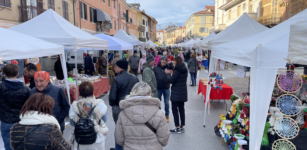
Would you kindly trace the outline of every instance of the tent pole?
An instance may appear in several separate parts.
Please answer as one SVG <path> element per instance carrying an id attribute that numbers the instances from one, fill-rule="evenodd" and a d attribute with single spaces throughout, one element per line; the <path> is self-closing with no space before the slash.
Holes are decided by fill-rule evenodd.
<path id="1" fill-rule="evenodd" d="M 77 55 L 78 57 L 77 52 L 78 50 L 76 48 L 76 46 L 74 52 L 75 50 L 75 75 L 76 89 L 76 102 L 78 99 L 78 85 L 77 80 L 78 82 L 78 75 L 77 77 L 78 72 L 77 65 Z"/>
<path id="2" fill-rule="evenodd" d="M 206 95 L 204 95 L 206 99 L 205 105 L 204 116 L 203 127 L 205 127 L 205 123 L 206 119 L 207 111 L 208 102 L 210 102 L 209 96 L 210 98 L 209 94 L 210 95 L 211 86 L 208 84 L 207 84 L 207 88 Z M 215 68 L 216 67 L 211 67 L 213 66 L 209 67 L 208 72 L 208 83 L 210 82 L 210 73 L 213 72 L 214 70 L 213 71 L 211 70 Z M 213 65 L 213 62 L 209 63 L 212 65 Z M 209 60 L 212 61 L 212 59 Z"/>
<path id="3" fill-rule="evenodd" d="M 69 83 L 67 73 L 68 72 L 67 69 L 65 58 L 65 54 L 61 54 L 60 57 L 61 64 L 63 72 L 65 84 L 67 91 L 67 93 L 69 104 L 71 104 L 71 100 L 69 87 Z"/>

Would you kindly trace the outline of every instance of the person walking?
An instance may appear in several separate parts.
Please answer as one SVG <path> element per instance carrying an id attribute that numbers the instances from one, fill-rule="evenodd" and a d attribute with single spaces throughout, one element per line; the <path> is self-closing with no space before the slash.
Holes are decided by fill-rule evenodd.
<path id="1" fill-rule="evenodd" d="M 176 47 L 174 50 L 174 56 L 176 57 L 179 53 L 178 49 Z"/>
<path id="2" fill-rule="evenodd" d="M 174 58 L 171 52 L 169 52 L 167 58 L 172 61 L 174 61 Z"/>
<path id="3" fill-rule="evenodd" d="M 13 150 L 71 150 L 71 146 L 69 142 L 65 140 L 60 130 L 60 126 L 56 118 L 52 115 L 55 104 L 55 101 L 48 95 L 41 93 L 35 93 L 29 98 L 23 106 L 20 112 L 20 119 L 19 123 L 15 123 L 11 129 L 11 134 L 10 132 L 11 137 L 10 142 Z"/>
<path id="4" fill-rule="evenodd" d="M 101 55 L 98 59 L 98 72 L 101 76 L 106 77 L 107 77 L 107 68 L 108 64 L 107 57 L 104 53 L 104 51 L 102 51 L 102 57 Z"/>
<path id="5" fill-rule="evenodd" d="M 89 52 L 84 59 L 84 68 L 85 74 L 92 76 L 93 74 L 93 72 L 95 72 L 94 66 L 92 58 L 93 56 L 93 52 Z"/>
<path id="6" fill-rule="evenodd" d="M 186 54 L 186 62 L 188 62 L 190 60 L 192 52 L 191 54 L 191 52 L 189 48 L 188 51 Z"/>
<path id="7" fill-rule="evenodd" d="M 139 63 L 138 72 L 142 74 L 140 75 L 143 75 L 143 64 L 146 63 L 146 54 L 144 53 L 142 53 L 142 58 L 141 58 Z"/>
<path id="8" fill-rule="evenodd" d="M 115 72 L 116 61 L 117 62 L 119 60 L 121 60 L 119 53 L 117 53 L 116 52 L 115 57 L 112 61 L 111 63 L 112 67 L 112 69 L 115 74 L 115 76 L 119 75 L 116 73 Z"/>
<path id="9" fill-rule="evenodd" d="M 184 102 L 187 102 L 188 98 L 187 89 L 187 83 L 186 85 L 188 75 L 188 71 L 185 64 L 184 64 L 182 59 L 180 58 L 182 57 L 177 56 L 174 60 L 174 64 L 175 66 L 174 71 L 170 70 L 165 70 L 165 73 L 167 73 L 169 83 L 173 84 L 172 85 L 171 90 L 171 95 L 170 99 L 172 103 L 172 111 L 174 119 L 175 127 L 175 128 L 169 131 L 172 133 L 182 133 L 186 130 L 184 130 L 185 122 L 185 113 Z M 180 122 L 179 119 L 179 114 L 180 116 Z"/>
<path id="10" fill-rule="evenodd" d="M 116 62 L 115 72 L 119 75 L 116 77 L 115 77 L 112 83 L 109 96 L 109 104 L 112 108 L 112 113 L 115 124 L 117 123 L 119 112 L 120 114 L 121 110 L 119 106 L 119 102 L 124 99 L 127 94 L 128 96 L 131 91 L 131 90 L 136 83 L 139 82 L 138 78 L 134 75 L 131 74 L 127 72 L 128 66 L 128 62 L 124 60 L 120 60 Z M 123 149 L 122 146 L 121 146 L 116 143 L 115 144 L 115 149 L 113 148 L 110 150 L 121 150 Z"/>
<path id="11" fill-rule="evenodd" d="M 107 107 L 102 99 L 96 99 L 93 92 L 94 92 L 94 87 L 92 83 L 87 81 L 86 82 L 82 82 L 79 87 L 80 98 L 78 101 L 74 101 L 71 106 L 69 114 L 71 121 L 70 120 L 72 126 L 75 126 L 78 121 L 81 120 L 79 116 L 83 117 L 87 117 L 88 114 L 91 109 L 93 109 L 93 114 L 89 117 L 93 117 L 94 127 L 95 131 L 97 135 L 95 142 L 92 144 L 85 145 L 79 144 L 78 143 L 76 139 L 76 136 L 72 137 L 74 138 L 74 150 L 105 150 L 105 139 L 108 132 L 108 129 L 105 123 L 106 119 Z M 83 137 L 86 138 L 92 138 L 90 137 Z M 91 136 L 90 133 L 89 136 Z"/>
<path id="12" fill-rule="evenodd" d="M 56 78 L 59 80 L 63 80 L 64 79 L 64 75 L 62 66 L 60 58 L 60 55 L 59 57 L 58 55 L 57 60 L 54 65 L 54 69 L 56 74 Z M 65 63 L 67 71 L 67 76 L 68 74 L 68 73 L 71 69 L 68 63 L 65 61 Z"/>
<path id="13" fill-rule="evenodd" d="M 155 66 L 157 66 L 160 61 L 161 57 L 159 56 L 157 52 L 156 51 L 155 60 Z"/>
<path id="14" fill-rule="evenodd" d="M 120 108 L 123 109 L 119 116 L 118 121 L 116 125 L 115 132 L 115 138 L 117 143 L 123 146 L 125 150 L 163 150 L 163 147 L 167 145 L 169 139 L 170 133 L 168 130 L 168 125 L 164 116 L 164 113 L 158 108 L 162 105 L 159 99 L 151 97 L 151 88 L 146 82 L 140 82 L 135 84 L 129 95 L 125 99 L 120 102 Z M 136 116 L 135 112 L 139 112 Z"/>
<path id="15" fill-rule="evenodd" d="M 32 89 L 35 87 L 34 76 L 34 75 L 38 70 L 36 66 L 36 65 L 33 64 L 33 63 L 29 63 L 25 65 L 24 68 L 24 75 L 27 76 L 25 77 L 29 79 L 30 83 L 30 84 L 29 88 Z"/>
<path id="16" fill-rule="evenodd" d="M 169 87 L 170 89 L 170 84 L 168 81 L 166 73 L 164 71 L 169 67 L 167 63 L 167 59 L 168 60 L 166 56 L 162 56 L 160 61 L 157 66 L 154 67 L 154 71 L 157 83 L 158 98 L 162 101 L 162 94 L 163 96 L 165 107 L 165 114 L 167 121 L 168 123 L 169 121 L 169 102 L 170 92 Z"/>
<path id="17" fill-rule="evenodd" d="M 147 83 L 151 88 L 152 90 L 152 97 L 158 98 L 156 97 L 158 97 L 157 88 L 157 83 L 155 75 L 153 69 L 155 62 L 154 57 L 152 55 L 148 55 L 146 59 L 146 63 L 143 64 L 143 82 Z"/>
<path id="18" fill-rule="evenodd" d="M 17 65 L 12 63 L 13 64 L 8 64 L 4 65 L 2 69 L 3 69 L 4 79 L 2 83 L 0 83 L 0 110 L 1 130 L 1 134 L 3 141 L 5 150 L 12 150 L 10 146 L 10 130 L 12 126 L 16 123 L 20 121 L 19 115 L 22 108 L 22 107 L 29 97 L 30 95 L 30 90 L 22 81 L 17 79 L 19 68 Z"/>
<path id="19" fill-rule="evenodd" d="M 130 72 L 136 76 L 138 76 L 138 68 L 140 59 L 137 55 L 137 51 L 135 49 L 133 56 L 130 56 L 129 60 Z"/>
<path id="20" fill-rule="evenodd" d="M 36 86 L 36 87 L 32 89 L 30 95 L 32 95 L 35 93 L 42 93 L 48 95 L 52 97 L 55 103 L 55 105 L 53 109 L 53 115 L 57 120 L 60 125 L 62 133 L 65 127 L 65 122 L 64 120 L 68 115 L 70 107 L 70 105 L 67 99 L 66 95 L 62 89 L 56 86 L 52 85 L 49 80 L 50 80 L 50 76 L 48 72 L 43 71 L 39 71 L 34 74 L 34 79 Z"/>
<path id="21" fill-rule="evenodd" d="M 192 54 L 190 60 L 188 62 L 188 67 L 190 74 L 191 78 L 191 82 L 190 86 L 196 86 L 196 77 L 197 71 L 199 67 L 199 64 L 196 58 L 195 54 Z"/>

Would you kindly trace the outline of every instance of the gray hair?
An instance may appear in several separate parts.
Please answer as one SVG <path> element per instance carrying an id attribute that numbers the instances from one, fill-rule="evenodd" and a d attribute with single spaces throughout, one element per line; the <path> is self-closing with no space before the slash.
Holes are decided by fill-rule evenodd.
<path id="1" fill-rule="evenodd" d="M 126 99 L 136 96 L 149 96 L 151 93 L 151 88 L 147 83 L 143 82 L 139 82 L 135 84 L 132 89 L 130 93 L 130 95 L 126 96 Z"/>

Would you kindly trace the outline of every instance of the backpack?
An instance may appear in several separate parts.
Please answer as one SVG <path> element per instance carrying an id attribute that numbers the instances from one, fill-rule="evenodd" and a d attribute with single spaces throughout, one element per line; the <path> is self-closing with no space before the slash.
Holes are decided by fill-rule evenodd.
<path id="1" fill-rule="evenodd" d="M 77 114 L 78 115 L 80 119 L 78 121 L 75 125 L 74 133 L 75 135 L 75 139 L 78 144 L 88 145 L 91 144 L 95 143 L 97 136 L 97 134 L 94 127 L 94 123 L 90 118 L 91 115 L 96 106 L 92 108 L 91 109 L 86 117 L 82 117 L 81 115 Z M 99 123 L 100 125 L 100 120 Z"/>

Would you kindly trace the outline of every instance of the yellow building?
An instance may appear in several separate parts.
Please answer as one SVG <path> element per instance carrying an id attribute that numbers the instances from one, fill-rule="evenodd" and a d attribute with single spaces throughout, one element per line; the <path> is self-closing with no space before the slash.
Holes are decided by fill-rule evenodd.
<path id="1" fill-rule="evenodd" d="M 205 9 L 201 11 L 195 13 L 190 16 L 188 20 L 185 24 L 186 28 L 186 38 L 191 39 L 191 38 L 195 39 L 199 38 L 203 38 L 209 35 L 209 27 L 210 29 L 213 25 L 214 19 L 214 6 L 205 6 Z"/>

